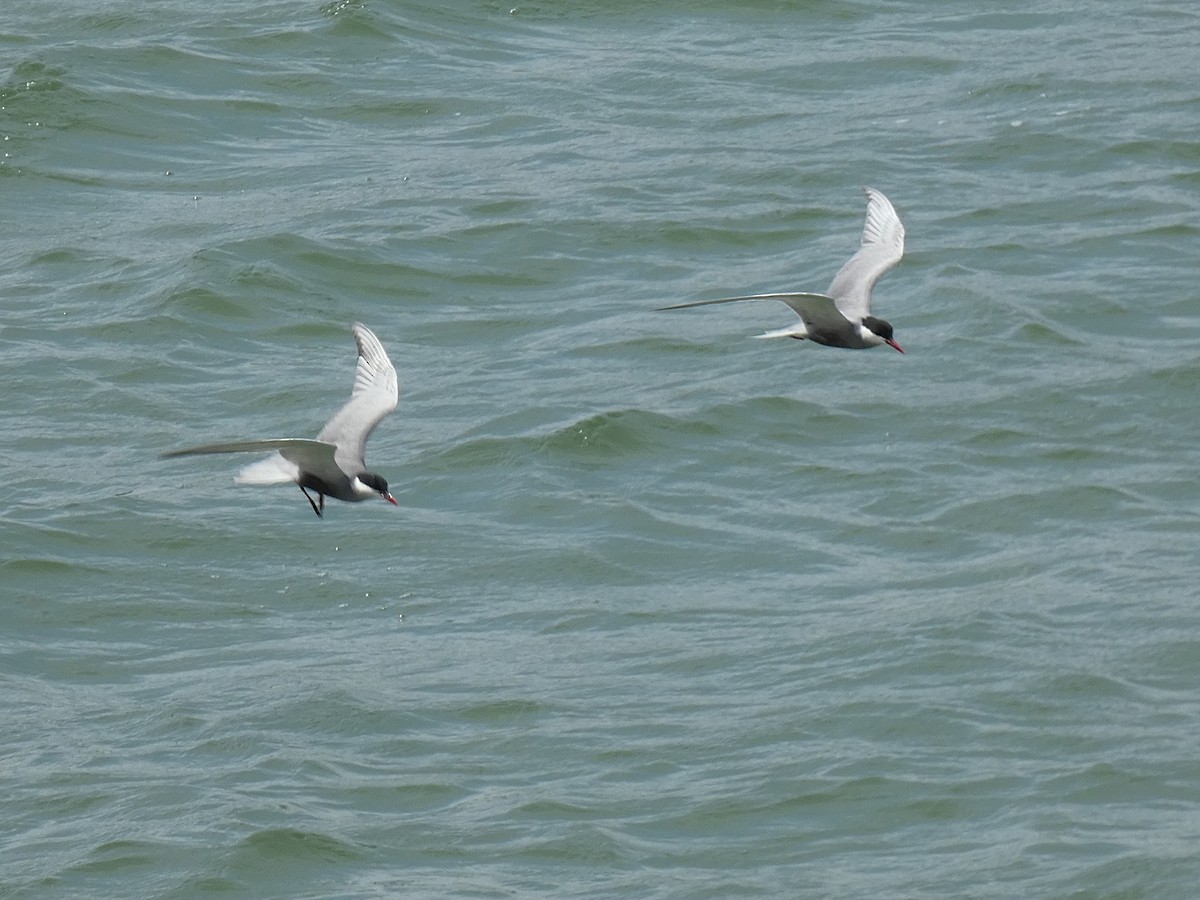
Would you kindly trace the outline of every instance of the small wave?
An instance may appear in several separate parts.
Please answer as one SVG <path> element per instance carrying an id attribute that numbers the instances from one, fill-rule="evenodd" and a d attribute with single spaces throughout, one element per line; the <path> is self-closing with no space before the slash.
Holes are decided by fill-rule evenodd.
<path id="1" fill-rule="evenodd" d="M 1026 322 L 1013 327 L 1003 336 L 1003 340 L 1010 342 L 1036 344 L 1055 346 L 1083 346 L 1085 342 L 1071 337 L 1064 331 L 1047 324 L 1032 322 Z"/>
<path id="2" fill-rule="evenodd" d="M 359 859 L 363 857 L 361 850 L 353 844 L 320 832 L 288 828 L 267 828 L 251 834 L 240 843 L 239 850 L 245 854 L 269 860 L 277 860 L 283 858 L 301 859 L 316 862 L 334 862 Z"/>
<path id="3" fill-rule="evenodd" d="M 677 441 L 681 433 L 697 436 L 708 436 L 716 433 L 715 429 L 699 421 L 685 422 L 667 415 L 636 409 L 610 411 L 590 416 L 558 430 L 543 441 L 540 450 L 552 454 L 581 454 L 594 457 L 615 456 L 641 452 Z"/>

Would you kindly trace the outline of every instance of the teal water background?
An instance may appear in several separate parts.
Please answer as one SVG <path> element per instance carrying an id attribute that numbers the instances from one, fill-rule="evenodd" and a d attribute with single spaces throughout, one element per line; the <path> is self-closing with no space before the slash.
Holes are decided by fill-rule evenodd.
<path id="1" fill-rule="evenodd" d="M 0 517 L 0 718 L 4 723 L 0 897 L 956 897 L 1193 898 L 1200 883 L 1200 488 L 1197 483 L 1200 12 L 1190 0 L 1142 3 L 568 2 L 98 3 L 7 4 L 0 16 L 0 204 L 4 217 L 0 333 L 5 499 Z M 334 504 L 319 522 L 296 489 L 235 487 L 239 457 L 158 460 L 161 450 L 224 439 L 314 435 L 352 385 L 354 320 L 377 331 L 401 374 L 401 406 L 375 433 L 367 455 L 402 504 Z M 907 355 L 748 339 L 792 320 L 786 307 L 760 304 L 660 313 L 655 306 L 744 292 L 824 288 L 861 233 L 865 184 L 886 192 L 908 228 L 907 256 L 875 292 Z"/>

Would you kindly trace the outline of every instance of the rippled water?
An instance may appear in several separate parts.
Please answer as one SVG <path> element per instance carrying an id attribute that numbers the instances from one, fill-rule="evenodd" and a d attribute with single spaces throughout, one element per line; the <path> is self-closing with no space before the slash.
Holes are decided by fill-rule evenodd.
<path id="1" fill-rule="evenodd" d="M 858 4 L 407 4 L 346 0 L 328 4 L 22 4 L 0 18 L 0 192 L 7 225 L 0 340 L 8 502 L 0 518 L 0 715 L 6 723 L 0 896 L 1191 897 L 1200 878 L 1198 723 L 1197 251 L 1200 178 L 1193 4 Z M 377 331 L 401 373 L 401 407 L 373 436 L 368 458 L 402 503 L 333 504 L 319 522 L 296 489 L 233 486 L 238 458 L 157 459 L 166 448 L 237 438 L 314 435 L 351 386 L 355 319 Z M 655 306 L 742 292 L 823 288 L 859 240 L 866 183 L 890 196 L 908 228 L 907 258 L 875 292 L 907 355 L 747 339 L 791 320 L 786 307 L 760 304 L 658 313 Z"/>

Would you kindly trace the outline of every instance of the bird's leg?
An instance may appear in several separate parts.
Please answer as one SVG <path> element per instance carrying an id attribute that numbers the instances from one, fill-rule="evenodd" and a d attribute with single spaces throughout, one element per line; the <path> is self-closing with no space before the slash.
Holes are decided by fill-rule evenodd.
<path id="1" fill-rule="evenodd" d="M 314 513 L 320 518 L 323 518 L 324 495 L 319 493 L 320 501 L 320 509 L 308 493 L 304 486 L 300 484 L 300 488 L 313 509 Z"/>

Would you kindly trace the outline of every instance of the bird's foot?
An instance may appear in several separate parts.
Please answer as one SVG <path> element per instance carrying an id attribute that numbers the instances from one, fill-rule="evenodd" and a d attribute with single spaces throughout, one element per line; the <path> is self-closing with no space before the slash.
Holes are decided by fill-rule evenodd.
<path id="1" fill-rule="evenodd" d="M 304 487 L 303 484 L 299 486 L 318 518 L 323 518 L 324 495 L 319 493 L 320 506 L 315 502 Z"/>

